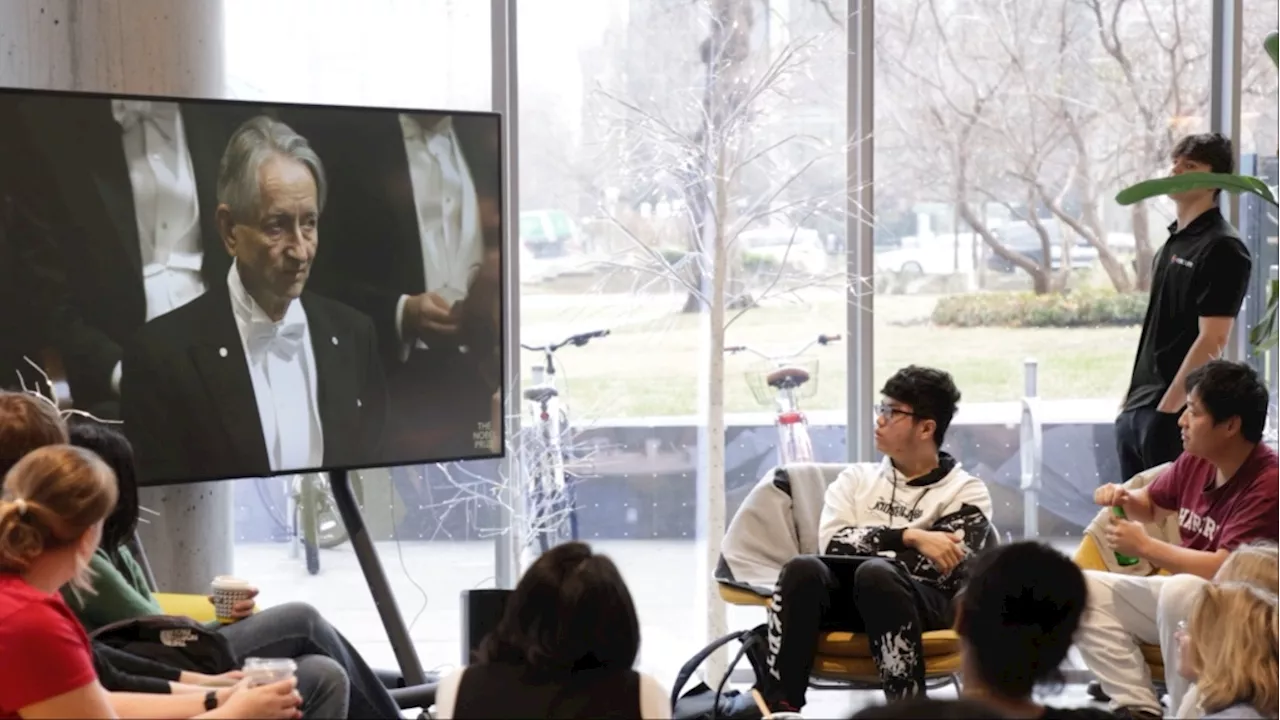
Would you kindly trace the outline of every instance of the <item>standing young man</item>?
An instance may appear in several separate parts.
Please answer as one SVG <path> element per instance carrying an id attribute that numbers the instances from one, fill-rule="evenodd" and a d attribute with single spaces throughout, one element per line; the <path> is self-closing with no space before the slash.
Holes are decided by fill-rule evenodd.
<path id="1" fill-rule="evenodd" d="M 1277 454 L 1262 441 L 1269 403 L 1269 392 L 1259 375 L 1246 364 L 1215 360 L 1191 372 L 1186 382 L 1187 406 L 1179 421 L 1186 452 L 1146 489 L 1127 490 L 1118 484 L 1103 485 L 1094 494 L 1098 505 L 1122 507 L 1128 520 L 1112 519 L 1107 538 L 1116 552 L 1144 559 L 1173 575 L 1136 576 L 1086 570 L 1090 600 L 1076 642 L 1087 667 L 1098 677 L 1116 712 L 1124 718 L 1159 718 L 1163 711 L 1138 643 L 1160 645 L 1173 708 L 1178 708 L 1187 684 L 1177 679 L 1179 658 L 1174 637 L 1179 621 L 1186 619 L 1200 586 L 1213 578 L 1232 549 L 1254 541 L 1277 542 Z M 1148 536 L 1142 523 L 1160 522 L 1172 513 L 1179 519 L 1180 543 L 1169 544 Z"/>
<path id="2" fill-rule="evenodd" d="M 966 473 L 950 455 L 939 451 L 961 396 L 948 372 L 912 365 L 897 372 L 884 385 L 875 434 L 876 448 L 887 456 L 881 463 L 853 463 L 827 488 L 819 528 L 819 556 L 801 555 L 784 564 L 770 607 L 768 627 L 768 669 L 759 689 L 773 711 L 798 711 L 804 703 L 821 631 L 844 630 L 869 634 L 872 654 L 889 700 L 924 694 L 925 666 L 922 632 L 950 628 L 954 619 L 951 602 L 966 576 L 967 558 L 983 548 L 990 532 L 991 500 L 984 482 Z"/>
<path id="3" fill-rule="evenodd" d="M 1187 402 L 1184 388 L 1189 374 L 1222 352 L 1247 289 L 1252 261 L 1235 228 L 1225 219 L 1216 204 L 1220 190 L 1206 189 L 1173 194 L 1178 219 L 1169 226 L 1170 236 L 1155 258 L 1150 296 L 1127 396 L 1115 423 L 1122 481 L 1144 470 L 1176 459 L 1182 450 L 1177 420 Z M 1172 175 L 1193 172 L 1230 173 L 1235 169 L 1231 141 L 1219 133 L 1189 135 L 1178 142 L 1172 153 Z"/>

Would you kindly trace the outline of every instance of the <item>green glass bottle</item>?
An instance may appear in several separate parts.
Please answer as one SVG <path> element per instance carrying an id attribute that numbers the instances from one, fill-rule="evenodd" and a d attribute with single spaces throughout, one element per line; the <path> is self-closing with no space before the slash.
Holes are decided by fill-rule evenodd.
<path id="1" fill-rule="evenodd" d="M 1125 555 L 1119 552 L 1115 552 L 1115 558 L 1117 563 L 1121 566 L 1126 567 L 1135 565 L 1139 563 L 1141 559 Z M 1126 515 L 1124 509 L 1119 506 L 1112 506 L 1111 510 L 1114 515 L 1121 519 L 1125 519 Z"/>

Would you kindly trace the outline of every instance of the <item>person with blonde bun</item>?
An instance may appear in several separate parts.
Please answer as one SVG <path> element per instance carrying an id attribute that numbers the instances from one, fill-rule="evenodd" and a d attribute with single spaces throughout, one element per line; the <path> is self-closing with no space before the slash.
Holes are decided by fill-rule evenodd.
<path id="1" fill-rule="evenodd" d="M 116 478 L 108 466 L 92 452 L 62 444 L 50 444 L 25 454 L 7 468 L 0 497 L 0 679 L 0 719 L 17 718 L 297 718 L 299 701 L 292 679 L 251 689 L 241 685 L 220 695 L 226 703 L 206 712 L 208 699 L 197 694 L 163 695 L 106 692 L 94 669 L 90 640 L 58 591 L 68 583 L 84 592 L 89 586 L 89 560 L 97 549 L 104 521 L 117 501 Z M 47 402 L 16 393 L 0 393 L 0 432 L 16 422 L 28 422 L 55 440 L 65 441 L 65 431 L 56 412 Z M 0 442 L 0 455 L 10 449 Z"/>

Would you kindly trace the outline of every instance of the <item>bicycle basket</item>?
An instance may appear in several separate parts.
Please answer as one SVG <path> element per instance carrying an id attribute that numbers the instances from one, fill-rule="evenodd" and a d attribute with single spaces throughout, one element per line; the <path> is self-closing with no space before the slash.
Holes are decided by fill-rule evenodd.
<path id="1" fill-rule="evenodd" d="M 774 407 L 779 389 L 768 384 L 771 377 L 784 382 L 784 387 L 790 386 L 797 399 L 810 399 L 817 393 L 818 361 L 816 357 L 803 356 L 754 363 L 745 373 L 748 384 L 757 403 L 766 407 Z M 797 382 L 806 376 L 803 382 Z"/>

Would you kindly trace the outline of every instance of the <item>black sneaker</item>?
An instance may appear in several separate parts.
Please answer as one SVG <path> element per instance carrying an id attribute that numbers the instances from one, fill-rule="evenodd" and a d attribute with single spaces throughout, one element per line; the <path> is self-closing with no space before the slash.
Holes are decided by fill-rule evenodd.
<path id="1" fill-rule="evenodd" d="M 1096 681 L 1088 682 L 1087 689 L 1088 695 L 1094 700 L 1098 702 L 1110 702 L 1110 697 L 1102 688 L 1100 682 Z"/>

